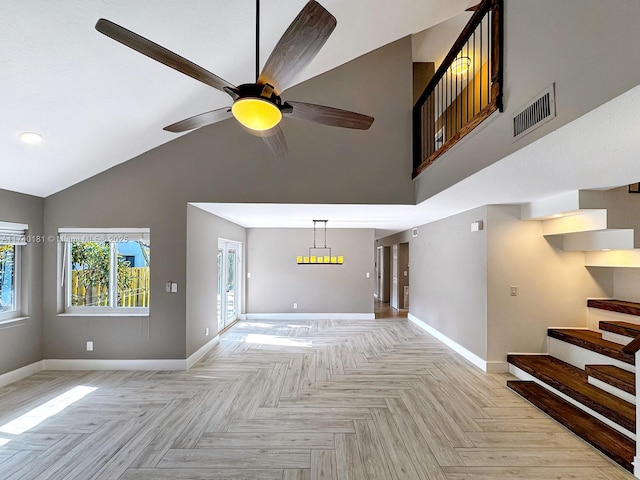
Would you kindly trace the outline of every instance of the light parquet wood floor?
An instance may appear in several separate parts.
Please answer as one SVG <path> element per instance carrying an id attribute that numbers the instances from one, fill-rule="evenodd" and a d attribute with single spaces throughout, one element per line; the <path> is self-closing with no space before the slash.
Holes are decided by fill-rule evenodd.
<path id="1" fill-rule="evenodd" d="M 507 375 L 483 373 L 403 318 L 368 321 L 242 321 L 222 336 L 221 343 L 189 372 L 43 372 L 0 389 L 0 445 L 0 478 L 7 480 L 28 479 L 41 480 L 232 480 L 377 480 L 425 479 L 444 480 L 540 479 L 622 480 L 634 478 L 504 387 Z M 7 423 L 79 385 L 96 387 L 94 391 L 23 433 L 6 433 Z"/>

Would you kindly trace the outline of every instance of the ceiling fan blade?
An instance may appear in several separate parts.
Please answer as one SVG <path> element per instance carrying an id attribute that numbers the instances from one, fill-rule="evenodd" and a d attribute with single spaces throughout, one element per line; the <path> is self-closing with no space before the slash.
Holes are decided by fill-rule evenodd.
<path id="1" fill-rule="evenodd" d="M 180 121 L 166 127 L 163 130 L 176 133 L 187 131 L 206 126 L 226 119 L 232 117 L 230 107 L 223 107 L 225 108 L 218 109 L 200 114 Z"/>
<path id="2" fill-rule="evenodd" d="M 288 147 L 284 133 L 279 125 L 277 125 L 269 130 L 263 131 L 252 130 L 243 126 L 245 131 L 254 136 L 261 137 L 269 148 L 274 157 L 284 157 L 288 152 Z"/>
<path id="3" fill-rule="evenodd" d="M 275 94 L 278 95 L 292 85 L 293 81 L 298 73 L 311 62 L 325 43 L 335 28 L 337 23 L 336 18 L 316 1 L 312 0 L 307 3 L 282 36 L 269 57 L 258 79 L 257 83 L 261 85 L 269 84 L 273 86 Z"/>
<path id="4" fill-rule="evenodd" d="M 222 90 L 226 87 L 234 88 L 233 85 L 205 69 L 167 49 L 137 34 L 106 19 L 99 19 L 95 26 L 96 30 L 126 46 L 180 72 L 217 89 Z"/>
<path id="5" fill-rule="evenodd" d="M 373 117 L 349 111 L 326 106 L 294 101 L 287 101 L 284 106 L 291 105 L 292 111 L 283 115 L 297 119 L 305 120 L 326 125 L 345 128 L 365 130 L 369 129 L 374 121 Z"/>

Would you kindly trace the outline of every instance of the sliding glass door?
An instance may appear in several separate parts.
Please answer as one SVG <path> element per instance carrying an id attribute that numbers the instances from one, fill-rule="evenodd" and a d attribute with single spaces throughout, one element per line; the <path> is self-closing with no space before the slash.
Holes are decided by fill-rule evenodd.
<path id="1" fill-rule="evenodd" d="M 218 245 L 217 266 L 218 270 L 217 274 L 218 284 L 218 330 L 221 330 L 230 324 L 238 318 L 240 306 L 241 284 L 241 244 L 236 242 L 224 240 L 219 240 Z"/>

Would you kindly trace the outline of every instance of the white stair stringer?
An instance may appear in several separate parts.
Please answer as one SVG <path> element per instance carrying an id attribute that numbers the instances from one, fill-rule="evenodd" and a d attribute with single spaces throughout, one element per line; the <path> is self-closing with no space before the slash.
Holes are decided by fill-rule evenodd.
<path id="1" fill-rule="evenodd" d="M 585 365 L 609 364 L 630 372 L 635 372 L 634 366 L 610 357 L 601 354 L 566 342 L 552 337 L 548 337 L 548 350 L 550 355 L 581 369 L 585 369 Z"/>
<path id="2" fill-rule="evenodd" d="M 631 432 L 625 428 L 607 418 L 591 409 L 574 399 L 555 389 L 541 380 L 531 375 L 517 367 L 509 363 L 509 372 L 521 380 L 532 381 L 538 384 L 549 391 L 568 402 L 619 432 L 635 441 L 636 437 L 635 433 Z"/>

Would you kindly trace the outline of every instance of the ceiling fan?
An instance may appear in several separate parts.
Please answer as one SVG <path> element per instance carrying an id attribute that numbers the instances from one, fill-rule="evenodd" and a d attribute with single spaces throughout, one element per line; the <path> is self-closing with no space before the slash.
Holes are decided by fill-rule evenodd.
<path id="1" fill-rule="evenodd" d="M 375 119 L 370 116 L 326 106 L 294 101 L 283 101 L 281 95 L 292 83 L 297 74 L 312 61 L 336 27 L 337 22 L 334 16 L 314 0 L 308 2 L 281 37 L 259 74 L 259 0 L 257 0 L 256 31 L 256 82 L 235 86 L 203 68 L 155 43 L 106 19 L 99 19 L 95 27 L 101 33 L 147 56 L 195 79 L 226 93 L 234 100 L 232 106 L 209 111 L 180 121 L 168 126 L 163 129 L 172 132 L 182 132 L 206 126 L 233 117 L 251 134 L 262 137 L 274 156 L 284 156 L 288 151 L 285 136 L 279 124 L 283 116 L 338 127 L 367 130 Z"/>

